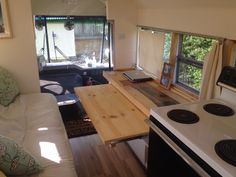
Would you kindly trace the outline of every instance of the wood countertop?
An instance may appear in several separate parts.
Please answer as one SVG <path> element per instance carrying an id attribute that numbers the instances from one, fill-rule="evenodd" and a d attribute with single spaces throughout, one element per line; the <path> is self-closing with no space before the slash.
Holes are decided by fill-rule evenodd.
<path id="1" fill-rule="evenodd" d="M 75 93 L 80 99 L 89 117 L 93 123 L 95 127 L 103 142 L 107 144 L 125 139 L 147 135 L 149 129 L 144 120 L 149 118 L 144 114 L 121 93 L 111 84 L 105 84 L 107 85 L 102 85 L 83 87 L 79 87 L 75 88 Z"/>
<path id="2" fill-rule="evenodd" d="M 123 94 L 135 105 L 147 116 L 149 116 L 151 107 L 161 106 L 165 106 L 173 104 L 190 102 L 189 101 L 191 100 L 186 99 L 179 95 L 163 88 L 155 81 L 149 81 L 137 83 L 133 83 L 129 81 L 122 75 L 123 71 L 104 71 L 103 74 L 106 79 Z"/>

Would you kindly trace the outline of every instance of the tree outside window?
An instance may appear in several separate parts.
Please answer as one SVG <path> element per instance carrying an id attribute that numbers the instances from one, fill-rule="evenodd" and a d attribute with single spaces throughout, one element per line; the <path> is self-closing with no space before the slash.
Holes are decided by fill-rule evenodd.
<path id="1" fill-rule="evenodd" d="M 180 35 L 179 46 L 178 54 L 177 59 L 177 66 L 175 80 L 176 78 L 176 83 L 181 85 L 197 93 L 200 91 L 201 82 L 202 76 L 202 71 L 204 59 L 207 54 L 208 54 L 212 47 L 212 46 L 216 40 L 209 38 L 190 35 L 189 35 L 183 34 L 185 35 Z"/>

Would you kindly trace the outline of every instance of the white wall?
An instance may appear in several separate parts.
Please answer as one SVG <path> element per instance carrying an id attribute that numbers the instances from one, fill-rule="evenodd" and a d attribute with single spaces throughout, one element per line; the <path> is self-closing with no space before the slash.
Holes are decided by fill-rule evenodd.
<path id="1" fill-rule="evenodd" d="M 107 8 L 107 18 L 115 21 L 115 33 L 114 40 L 115 58 L 114 60 L 115 68 L 126 68 L 131 66 L 135 63 L 136 57 L 136 25 L 140 25 L 160 28 L 178 31 L 188 32 L 232 39 L 236 39 L 236 23 L 234 23 L 236 15 L 236 1 L 232 0 L 225 1 L 219 0 L 179 0 L 177 1 L 167 0 L 106 0 Z"/>
<path id="2" fill-rule="evenodd" d="M 189 5 L 186 8 L 183 3 L 183 7 L 180 6 L 176 7 L 160 7 L 156 6 L 156 8 L 148 9 L 139 9 L 138 16 L 138 24 L 141 25 L 173 30 L 196 33 L 200 34 L 216 36 L 232 39 L 236 39 L 236 25 L 235 21 L 236 13 L 236 0 L 235 5 L 230 7 L 226 6 L 220 7 L 211 7 L 207 6 L 205 7 L 199 6 L 201 7 L 196 7 Z M 227 4 L 227 1 L 224 2 Z"/>
<path id="3" fill-rule="evenodd" d="M 129 68 L 133 66 L 134 66 L 136 59 L 136 36 L 137 14 L 137 8 L 134 3 L 130 0 L 109 0 L 106 2 L 107 6 L 107 19 L 110 20 L 114 20 L 114 29 L 115 27 L 113 39 L 114 37 L 114 68 L 116 69 Z"/>
<path id="4" fill-rule="evenodd" d="M 39 86 L 39 81 L 37 63 L 35 49 L 33 24 L 31 8 L 31 0 L 8 0 L 10 18 L 13 35 L 13 37 L 9 39 L 0 39 L 0 65 L 5 68 L 9 70 L 16 79 L 20 87 L 21 93 L 27 93 L 38 92 L 40 91 Z"/>
<path id="5" fill-rule="evenodd" d="M 106 15 L 106 11 L 105 4 L 103 3 L 99 0 L 32 0 L 32 10 L 34 15 L 63 15 L 92 16 L 104 16 Z"/>

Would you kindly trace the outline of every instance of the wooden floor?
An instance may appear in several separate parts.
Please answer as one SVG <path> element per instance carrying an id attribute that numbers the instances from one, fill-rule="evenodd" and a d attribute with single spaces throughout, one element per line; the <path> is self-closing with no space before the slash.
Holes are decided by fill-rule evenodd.
<path id="1" fill-rule="evenodd" d="M 75 162 L 76 169 L 77 171 L 78 177 L 146 177 L 145 172 L 129 148 L 125 143 L 120 143 L 113 147 L 108 146 L 103 144 L 97 134 L 93 135 L 74 138 L 70 139 L 70 144 L 71 144 Z"/>

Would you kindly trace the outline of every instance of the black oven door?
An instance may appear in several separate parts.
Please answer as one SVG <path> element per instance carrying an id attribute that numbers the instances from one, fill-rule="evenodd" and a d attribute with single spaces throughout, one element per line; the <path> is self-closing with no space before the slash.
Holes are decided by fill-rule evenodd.
<path id="1" fill-rule="evenodd" d="M 168 130 L 160 123 L 153 117 L 151 115 L 149 122 L 150 127 L 149 138 L 148 164 L 147 171 L 147 176 L 150 177 L 191 177 L 210 176 L 219 177 L 220 175 L 206 163 L 201 159 L 190 149 L 178 139 Z"/>

